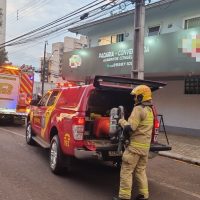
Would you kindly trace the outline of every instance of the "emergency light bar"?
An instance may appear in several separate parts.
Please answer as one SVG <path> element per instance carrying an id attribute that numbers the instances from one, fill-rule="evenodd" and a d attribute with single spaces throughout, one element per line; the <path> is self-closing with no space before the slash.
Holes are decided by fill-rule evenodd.
<path id="1" fill-rule="evenodd" d="M 56 83 L 56 87 L 58 88 L 65 87 L 70 87 L 77 86 L 77 84 L 73 82 L 59 82 L 61 83 Z"/>
<path id="2" fill-rule="evenodd" d="M 56 87 L 59 88 L 64 87 L 68 87 L 81 86 L 86 84 L 80 81 L 67 81 L 65 82 L 60 82 L 56 83 Z"/>
<path id="3" fill-rule="evenodd" d="M 1 66 L 5 69 L 16 70 L 20 70 L 20 69 L 14 66 Z"/>

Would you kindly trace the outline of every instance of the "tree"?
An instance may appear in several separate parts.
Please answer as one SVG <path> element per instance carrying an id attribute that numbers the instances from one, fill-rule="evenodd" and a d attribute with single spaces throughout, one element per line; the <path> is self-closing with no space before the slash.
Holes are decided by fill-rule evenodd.
<path id="1" fill-rule="evenodd" d="M 0 65 L 4 64 L 7 60 L 8 61 L 7 53 L 4 48 L 2 49 L 0 49 Z"/>

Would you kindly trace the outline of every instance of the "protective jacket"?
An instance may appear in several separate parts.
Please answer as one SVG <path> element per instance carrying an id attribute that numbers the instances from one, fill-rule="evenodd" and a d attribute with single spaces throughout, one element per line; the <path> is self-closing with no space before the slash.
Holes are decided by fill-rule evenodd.
<path id="1" fill-rule="evenodd" d="M 149 151 L 151 139 L 153 124 L 154 119 L 151 102 L 143 102 L 142 104 L 135 106 L 127 122 L 125 119 L 120 120 L 119 122 L 122 127 L 127 126 L 125 125 L 130 125 L 132 130 L 130 136 L 130 143 L 128 147 L 128 148 L 131 152 L 136 153 L 140 155 L 147 155 Z"/>

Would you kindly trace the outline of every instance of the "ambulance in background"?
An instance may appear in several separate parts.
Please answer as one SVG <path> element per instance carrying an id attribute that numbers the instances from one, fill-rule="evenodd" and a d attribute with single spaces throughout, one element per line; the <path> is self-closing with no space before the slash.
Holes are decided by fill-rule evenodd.
<path id="1" fill-rule="evenodd" d="M 33 86 L 34 82 L 34 70 L 32 66 L 23 65 L 20 67 L 18 67 L 10 65 L 2 65 L 4 66 L 0 66 L 0 120 L 4 119 L 19 124 L 23 124 L 25 121 L 26 115 L 27 117 L 28 108 L 32 99 Z"/>

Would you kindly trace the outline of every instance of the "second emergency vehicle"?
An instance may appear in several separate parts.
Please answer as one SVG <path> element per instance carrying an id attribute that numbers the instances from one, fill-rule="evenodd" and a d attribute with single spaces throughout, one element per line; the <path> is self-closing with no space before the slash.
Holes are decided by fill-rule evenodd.
<path id="1" fill-rule="evenodd" d="M 24 120 L 25 122 L 25 117 L 27 116 L 27 112 L 28 106 L 29 106 L 32 99 L 32 95 L 34 80 L 34 72 L 32 67 L 26 66 L 24 65 L 20 67 L 18 67 L 10 65 L 2 65 L 4 66 L 0 66 L 0 119 L 7 119 L 18 122 L 23 123 Z"/>

